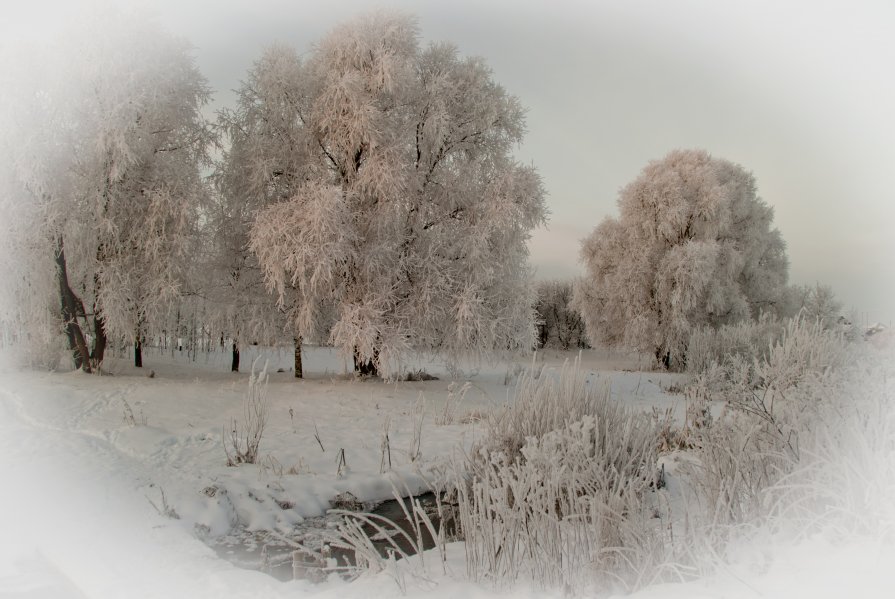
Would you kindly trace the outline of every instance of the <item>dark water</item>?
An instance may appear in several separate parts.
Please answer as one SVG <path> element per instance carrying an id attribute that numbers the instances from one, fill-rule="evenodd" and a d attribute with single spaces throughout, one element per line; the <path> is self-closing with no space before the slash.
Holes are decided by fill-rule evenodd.
<path id="1" fill-rule="evenodd" d="M 237 534 L 218 541 L 214 548 L 224 558 L 240 567 L 260 570 L 280 580 L 286 581 L 301 578 L 317 581 L 325 579 L 333 570 L 324 570 L 325 563 L 318 558 L 296 550 L 288 541 L 263 533 L 246 533 L 242 535 Z M 412 520 L 408 520 L 400 502 L 405 505 L 408 514 L 413 517 L 412 501 L 419 501 L 436 531 L 443 525 L 447 536 L 452 536 L 457 532 L 453 519 L 449 518 L 443 523 L 438 515 L 436 497 L 432 492 L 413 497 L 388 500 L 367 508 L 366 513 L 386 518 L 389 522 L 374 518 L 377 524 L 388 532 L 391 540 L 385 539 L 374 540 L 373 544 L 382 557 L 387 557 L 389 551 L 394 551 L 394 544 L 409 556 L 415 553 L 416 532 Z M 329 513 L 324 517 L 307 520 L 296 540 L 306 547 L 322 547 L 327 529 L 332 532 L 344 516 Z M 330 546 L 328 553 L 330 567 L 334 563 L 339 567 L 352 566 L 356 563 L 353 551 Z M 420 535 L 424 551 L 433 548 L 435 543 L 427 527 L 421 522 Z M 372 538 L 378 532 L 372 527 L 365 524 L 362 529 Z M 412 543 L 400 533 L 391 533 L 396 529 L 403 530 L 414 542 Z M 446 511 L 450 511 L 450 506 L 443 506 Z"/>
<path id="2" fill-rule="evenodd" d="M 439 514 L 435 493 L 427 493 L 418 496 L 405 498 L 401 500 L 394 499 L 383 502 L 370 512 L 388 520 L 414 540 L 413 544 L 403 535 L 399 534 L 393 535 L 392 539 L 405 554 L 410 555 L 415 554 L 416 531 L 414 527 L 412 502 L 417 501 L 430 520 L 436 534 L 443 525 L 445 531 L 445 535 L 449 538 L 456 534 L 456 527 L 452 514 L 452 507 L 448 504 L 442 503 L 442 513 L 444 521 Z M 435 547 L 435 542 L 424 522 L 419 522 L 423 551 Z M 387 557 L 387 551 L 394 547 L 387 540 L 373 542 L 382 557 Z M 374 534 L 375 530 L 370 527 L 364 527 L 368 535 Z M 407 514 L 411 515 L 411 520 L 407 520 Z M 384 528 L 389 529 L 386 524 Z"/>

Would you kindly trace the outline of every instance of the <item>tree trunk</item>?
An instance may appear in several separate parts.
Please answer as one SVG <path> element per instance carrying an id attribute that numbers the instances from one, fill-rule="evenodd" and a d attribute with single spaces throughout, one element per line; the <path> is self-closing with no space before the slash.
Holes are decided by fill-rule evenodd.
<path id="1" fill-rule="evenodd" d="M 99 308 L 97 299 L 100 295 L 101 285 L 99 274 L 95 273 L 93 277 L 94 285 L 93 321 L 94 337 L 94 341 L 93 348 L 91 352 L 91 365 L 95 371 L 100 372 L 107 343 L 107 339 L 104 319 Z M 97 249 L 97 262 L 101 263 L 105 260 L 104 245 L 101 243 Z"/>
<path id="2" fill-rule="evenodd" d="M 374 359 L 362 360 L 359 355 L 357 348 L 355 348 L 354 355 L 354 367 L 355 373 L 364 376 L 378 377 L 379 373 L 377 365 L 378 351 L 374 349 Z"/>
<path id="3" fill-rule="evenodd" d="M 670 353 L 662 348 L 657 348 L 655 354 L 658 364 L 662 366 L 665 370 L 669 370 L 671 361 Z"/>
<path id="4" fill-rule="evenodd" d="M 545 322 L 537 323 L 537 348 L 543 348 L 546 346 L 548 338 L 548 328 Z"/>
<path id="5" fill-rule="evenodd" d="M 55 258 L 59 283 L 62 316 L 69 343 L 69 347 L 73 354 L 76 367 L 88 373 L 92 372 L 89 354 L 84 336 L 78 321 L 78 306 L 80 301 L 70 287 L 67 275 L 67 266 L 63 246 L 62 237 L 57 240 L 57 246 Z"/>
<path id="6" fill-rule="evenodd" d="M 180 337 L 180 325 L 181 315 L 179 307 L 176 314 L 176 319 L 174 331 L 172 337 L 172 342 L 171 349 L 172 357 L 176 356 L 175 355 L 175 347 L 178 351 L 182 351 L 182 347 Z"/>
<path id="7" fill-rule="evenodd" d="M 104 358 L 104 354 L 107 344 L 107 339 L 104 320 L 97 310 L 96 306 L 94 306 L 94 333 L 95 337 L 93 350 L 91 354 L 92 367 L 99 373 Z"/>
<path id="8" fill-rule="evenodd" d="M 236 340 L 234 340 L 232 346 L 232 357 L 231 372 L 239 372 L 239 365 L 240 359 L 238 345 Z"/>
<path id="9" fill-rule="evenodd" d="M 295 378 L 303 378 L 302 353 L 302 339 L 301 335 L 294 338 L 294 368 Z"/>
<path id="10" fill-rule="evenodd" d="M 192 355 L 192 361 L 195 362 L 196 360 L 198 345 L 198 339 L 196 327 L 197 327 L 195 318 L 195 314 L 191 319 L 191 331 L 190 335 L 191 339 Z"/>
<path id="11" fill-rule="evenodd" d="M 139 334 L 138 334 L 135 340 L 134 345 L 134 367 L 142 368 L 143 364 L 142 357 L 142 340 Z"/>

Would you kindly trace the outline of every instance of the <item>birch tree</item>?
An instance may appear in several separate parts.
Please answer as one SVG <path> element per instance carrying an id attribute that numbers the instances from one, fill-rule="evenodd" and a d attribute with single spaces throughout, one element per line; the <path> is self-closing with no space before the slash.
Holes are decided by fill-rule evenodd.
<path id="1" fill-rule="evenodd" d="M 250 235 L 250 246 L 281 306 L 287 309 L 298 330 L 315 331 L 325 313 L 335 315 L 329 341 L 353 357 L 359 373 L 375 374 L 410 350 L 440 350 L 449 355 L 533 347 L 533 296 L 526 247 L 531 230 L 545 220 L 544 193 L 535 169 L 515 163 L 510 152 L 524 137 L 524 111 L 517 100 L 496 83 L 482 59 L 461 57 L 454 45 L 436 44 L 421 50 L 415 20 L 402 15 L 379 13 L 364 16 L 333 29 L 302 61 L 290 57 L 290 75 L 277 80 L 291 117 L 282 126 L 290 139 L 288 181 L 281 198 L 258 213 Z"/>
<path id="2" fill-rule="evenodd" d="M 757 196 L 754 177 L 740 166 L 698 150 L 675 150 L 661 160 L 651 162 L 634 181 L 619 192 L 619 217 L 606 217 L 582 243 L 581 257 L 587 271 L 576 287 L 574 303 L 584 317 L 588 333 L 593 341 L 621 345 L 654 354 L 664 366 L 681 367 L 685 360 L 686 341 L 693 326 L 720 326 L 759 316 L 760 311 L 781 311 L 786 286 L 788 265 L 784 243 L 778 230 L 772 228 L 773 209 Z"/>

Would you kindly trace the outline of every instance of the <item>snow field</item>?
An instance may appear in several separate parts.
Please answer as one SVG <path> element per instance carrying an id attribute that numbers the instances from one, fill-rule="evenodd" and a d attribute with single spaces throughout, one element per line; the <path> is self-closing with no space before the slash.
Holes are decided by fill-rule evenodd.
<path id="1" fill-rule="evenodd" d="M 242 364 L 268 360 L 269 419 L 258 464 L 228 468 L 220 435 L 231 418 L 241 421 L 249 374 L 227 372 L 229 351 L 197 356 L 195 362 L 180 353 L 147 353 L 144 372 L 131 368 L 125 356 L 110 363 L 112 376 L 3 371 L 0 392 L 0 449 L 5 492 L 0 497 L 5 536 L 0 555 L 0 589 L 15 596 L 90 597 L 227 596 L 300 597 L 312 594 L 325 597 L 401 596 L 430 597 L 560 596 L 560 591 L 544 593 L 525 575 L 508 588 L 467 579 L 467 556 L 463 543 L 448 543 L 443 571 L 436 552 L 428 552 L 425 572 L 408 564 L 348 583 L 333 577 L 317 586 L 305 581 L 282 583 L 259 572 L 233 567 L 205 544 L 240 530 L 253 533 L 260 549 L 266 531 L 289 537 L 329 508 L 332 497 L 347 490 L 363 502 L 391 498 L 393 483 L 423 490 L 435 469 L 484 438 L 484 424 L 476 419 L 511 398 L 523 371 L 550 373 L 576 354 L 549 351 L 516 364 L 466 367 L 468 385 L 451 425 L 435 424 L 450 394 L 462 388 L 435 359 L 411 365 L 443 378 L 439 380 L 391 383 L 346 377 L 343 360 L 333 350 L 309 347 L 306 352 L 307 379 L 295 380 L 287 370 L 292 352 L 255 348 L 244 351 Z M 895 553 L 882 537 L 854 536 L 836 527 L 805 537 L 751 530 L 735 536 L 726 553 L 703 561 L 709 576 L 683 584 L 655 584 L 635 593 L 635 597 L 838 597 L 847 592 L 879 597 Z M 686 400 L 665 390 L 680 388 L 686 376 L 636 371 L 636 359 L 596 350 L 582 353 L 583 377 L 593 386 L 609 380 L 612 399 L 644 413 L 669 410 L 682 423 Z M 670 495 L 679 492 L 678 468 L 689 458 L 680 452 L 664 456 Z M 385 422 L 389 423 L 392 470 L 382 472 L 382 441 Z M 348 467 L 339 474 L 337 455 L 344 448 Z M 411 461 L 411 447 L 419 436 L 419 456 Z M 846 483 L 848 472 L 832 471 Z"/>
<path id="2" fill-rule="evenodd" d="M 103 547 L 156 542 L 143 536 L 125 543 L 119 538 L 133 522 L 152 521 L 148 536 L 173 535 L 176 543 L 186 543 L 204 560 L 214 558 L 206 547 L 192 545 L 196 537 L 211 541 L 238 528 L 251 532 L 271 531 L 287 536 L 295 533 L 306 519 L 322 515 L 336 495 L 348 491 L 364 503 L 391 498 L 394 485 L 425 491 L 431 468 L 469 448 L 482 434 L 479 418 L 511 397 L 513 384 L 529 362 L 472 368 L 465 392 L 435 360 L 421 360 L 407 369 L 423 369 L 442 378 L 431 381 L 387 383 L 376 380 L 356 380 L 345 373 L 345 363 L 331 348 L 305 348 L 306 379 L 296 380 L 287 370 L 292 352 L 253 347 L 243 351 L 243 364 L 268 362 L 269 422 L 260 445 L 261 462 L 227 468 L 221 434 L 232 418 L 241 423 L 249 373 L 227 373 L 229 351 L 198 355 L 194 361 L 183 352 L 147 350 L 143 372 L 130 366 L 127 357 L 109 360 L 109 376 L 97 377 L 79 373 L 4 372 L 3 403 L 6 449 L 12 503 L 4 514 L 30 514 L 19 521 L 28 523 L 15 536 L 23 539 L 22 546 L 49 556 L 52 564 L 65 564 L 77 587 L 101 596 L 116 595 L 101 567 L 80 563 L 91 560 L 78 548 L 95 536 Z M 657 374 L 618 373 L 619 393 L 634 390 L 643 406 L 678 404 L 680 399 L 663 394 Z M 550 353 L 535 359 L 536 368 L 550 370 L 573 355 Z M 392 469 L 383 468 L 383 432 L 387 422 Z M 454 424 L 436 425 L 452 400 Z M 348 465 L 340 475 L 336 458 L 342 449 Z M 592 352 L 588 357 L 595 367 L 609 355 Z M 161 573 L 170 566 L 157 564 Z"/>

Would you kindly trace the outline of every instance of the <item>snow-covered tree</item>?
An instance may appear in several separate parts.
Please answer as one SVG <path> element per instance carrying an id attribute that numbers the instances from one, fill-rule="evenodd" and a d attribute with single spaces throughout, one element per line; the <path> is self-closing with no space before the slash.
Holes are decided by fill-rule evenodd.
<path id="1" fill-rule="evenodd" d="M 590 339 L 652 352 L 664 366 L 683 367 L 687 340 L 693 327 L 723 325 L 758 316 L 763 311 L 779 311 L 786 285 L 788 265 L 784 243 L 778 230 L 772 228 L 773 209 L 757 196 L 754 177 L 742 167 L 699 150 L 675 150 L 661 160 L 650 163 L 637 178 L 619 193 L 619 218 L 606 217 L 583 243 L 581 254 L 587 272 L 576 287 L 575 305 L 583 314 Z"/>
<path id="2" fill-rule="evenodd" d="M 40 124 L 57 116 L 49 99 L 55 87 L 47 74 L 33 65 L 50 63 L 45 49 L 32 44 L 0 45 L 0 86 L 5 91 L 0 97 L 0 176 L 0 212 L 3 216 L 0 234 L 0 276 L 3 282 L 0 320 L 4 321 L 5 341 L 18 346 L 21 357 L 30 362 L 32 351 L 53 353 L 51 347 L 57 343 L 65 330 L 60 307 L 61 282 L 56 275 L 56 258 L 50 249 L 56 240 L 43 224 L 48 220 L 43 200 L 52 193 L 65 189 L 71 174 L 67 168 L 69 153 L 53 137 L 53 128 Z M 46 355 L 48 367 L 50 356 Z"/>
<path id="3" fill-rule="evenodd" d="M 59 287 L 52 253 L 46 251 L 46 240 L 42 233 L 26 223 L 39 222 L 41 216 L 38 205 L 19 181 L 19 169 L 14 157 L 11 133 L 15 131 L 15 122 L 4 119 L 0 121 L 0 129 L 4 134 L 0 139 L 0 255 L 0 344 L 17 347 L 18 357 L 26 364 L 51 368 L 55 366 L 63 346 L 63 329 L 59 307 Z M 10 91 L 15 88 L 0 80 L 0 87 Z M 4 111 L 0 117 L 14 115 Z M 6 101 L 11 99 L 11 93 L 6 95 Z"/>
<path id="4" fill-rule="evenodd" d="M 208 284 L 215 323 L 231 338 L 233 354 L 232 369 L 239 370 L 239 344 L 244 339 L 276 344 L 288 330 L 295 344 L 295 377 L 302 377 L 301 352 L 301 334 L 289 321 L 288 312 L 294 300 L 285 292 L 281 306 L 277 306 L 277 297 L 267 288 L 256 256 L 249 248 L 249 234 L 257 213 L 268 205 L 291 198 L 302 179 L 299 174 L 307 162 L 301 152 L 304 142 L 296 104 L 299 94 L 296 85 L 300 64 L 295 51 L 279 44 L 270 48 L 253 67 L 240 88 L 236 108 L 220 111 L 219 120 L 226 137 L 227 148 L 216 172 L 217 201 L 210 216 L 214 240 L 211 280 Z"/>
<path id="5" fill-rule="evenodd" d="M 403 15 L 378 13 L 364 16 L 336 28 L 315 47 L 304 62 L 276 47 L 258 64 L 269 71 L 262 77 L 279 91 L 259 101 L 285 108 L 273 131 L 284 141 L 256 156 L 262 178 L 277 201 L 259 212 L 249 239 L 267 280 L 300 332 L 315 332 L 327 313 L 335 318 L 329 341 L 354 357 L 357 370 L 373 374 L 408 350 L 440 350 L 450 354 L 532 347 L 534 339 L 532 306 L 534 301 L 527 258 L 529 231 L 545 220 L 544 193 L 536 170 L 515 163 L 510 153 L 524 133 L 524 112 L 517 99 L 493 81 L 491 72 L 480 58 L 462 58 L 455 47 L 440 43 L 421 50 L 415 20 Z"/>
<path id="6" fill-rule="evenodd" d="M 538 283 L 537 288 L 537 302 L 535 306 L 538 322 L 538 346 L 564 349 L 588 347 L 584 322 L 579 312 L 571 306 L 573 295 L 573 286 L 571 281 L 551 280 Z"/>
<path id="7" fill-rule="evenodd" d="M 817 283 L 813 286 L 803 285 L 794 285 L 789 288 L 788 292 L 790 296 L 790 313 L 794 316 L 799 315 L 810 323 L 819 322 L 824 329 L 831 329 L 841 324 L 844 319 L 842 311 L 842 303 L 837 299 L 831 286 Z"/>
<path id="8" fill-rule="evenodd" d="M 77 365 L 89 371 L 101 364 L 107 336 L 134 341 L 138 366 L 143 337 L 166 313 L 169 301 L 178 295 L 197 220 L 199 203 L 206 193 L 199 169 L 205 164 L 209 132 L 199 112 L 210 95 L 184 41 L 165 33 L 150 21 L 109 11 L 91 18 L 88 25 L 70 30 L 38 60 L 28 62 L 33 76 L 20 80 L 23 92 L 7 107 L 19 116 L 8 140 L 21 200 L 32 203 L 39 218 L 16 226 L 28 228 L 41 247 L 37 254 L 54 257 L 61 315 Z"/>

